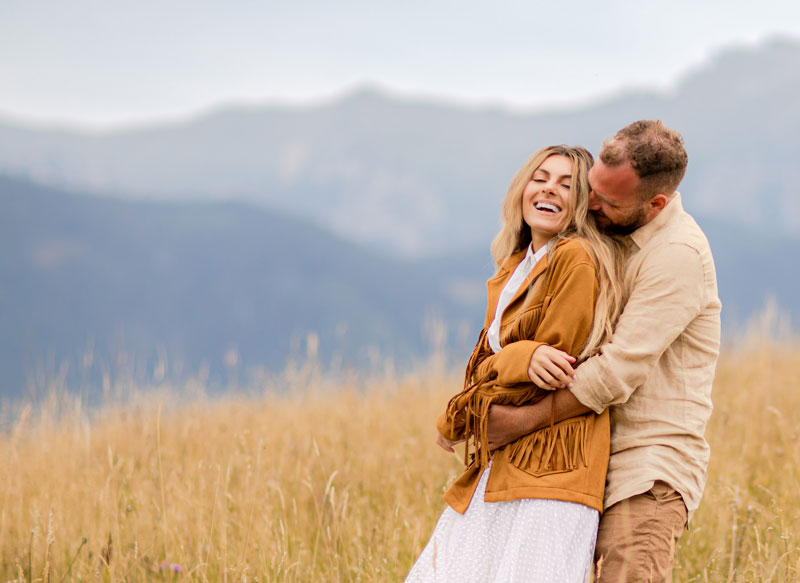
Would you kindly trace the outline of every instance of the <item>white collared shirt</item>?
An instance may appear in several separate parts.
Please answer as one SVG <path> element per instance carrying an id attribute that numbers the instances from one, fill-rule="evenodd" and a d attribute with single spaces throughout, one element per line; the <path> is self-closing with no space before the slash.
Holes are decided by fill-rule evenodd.
<path id="1" fill-rule="evenodd" d="M 499 297 L 497 306 L 494 318 L 487 332 L 487 339 L 494 353 L 500 352 L 501 348 L 499 336 L 502 317 L 503 313 L 510 303 L 514 296 L 534 267 L 544 256 L 553 243 L 554 239 L 551 239 L 548 243 L 543 246 L 537 251 L 533 253 L 532 244 L 529 246 L 525 257 L 519 264 L 505 285 Z"/>

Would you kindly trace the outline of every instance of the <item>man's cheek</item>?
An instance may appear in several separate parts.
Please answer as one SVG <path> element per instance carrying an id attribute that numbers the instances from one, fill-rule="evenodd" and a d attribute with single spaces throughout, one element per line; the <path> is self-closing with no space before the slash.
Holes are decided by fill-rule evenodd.
<path id="1" fill-rule="evenodd" d="M 610 219 L 604 214 L 600 211 L 596 211 L 598 212 L 595 212 L 595 217 L 596 221 L 602 224 L 606 224 L 610 223 Z"/>

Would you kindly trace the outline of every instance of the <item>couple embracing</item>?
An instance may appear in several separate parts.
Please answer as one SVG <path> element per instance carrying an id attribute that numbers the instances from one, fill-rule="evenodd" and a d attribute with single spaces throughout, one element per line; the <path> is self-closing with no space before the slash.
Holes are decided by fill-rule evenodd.
<path id="1" fill-rule="evenodd" d="M 703 494 L 709 450 L 703 434 L 712 408 L 710 395 L 720 338 L 720 310 L 713 262 L 706 237 L 682 207 L 677 189 L 689 161 L 680 135 L 657 121 L 638 121 L 622 129 L 604 144 L 596 162 L 583 147 L 552 146 L 536 152 L 515 175 L 502 206 L 502 228 L 490 246 L 497 270 L 488 283 L 488 308 L 483 329 L 468 363 L 463 390 L 453 396 L 437 423 L 437 443 L 446 450 L 464 440 L 466 469 L 445 494 L 447 505 L 429 541 L 408 576 L 406 582 L 511 583 L 670 582 L 675 546 Z"/>

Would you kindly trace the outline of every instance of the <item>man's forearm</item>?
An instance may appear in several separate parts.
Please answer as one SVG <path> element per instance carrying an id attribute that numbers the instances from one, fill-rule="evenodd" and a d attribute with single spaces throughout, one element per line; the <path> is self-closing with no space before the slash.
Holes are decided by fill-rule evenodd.
<path id="1" fill-rule="evenodd" d="M 554 422 L 558 422 L 590 412 L 591 409 L 580 403 L 568 389 L 559 389 L 543 400 L 533 405 L 527 405 L 519 407 L 521 414 L 524 410 L 524 435 L 543 428 L 550 425 L 553 400 L 555 400 Z"/>
<path id="2" fill-rule="evenodd" d="M 501 447 L 521 437 L 550 425 L 552 408 L 555 401 L 554 421 L 558 422 L 590 412 L 592 410 L 582 404 L 566 389 L 560 389 L 553 392 L 541 401 L 533 405 L 514 406 L 510 405 L 492 405 L 489 411 L 488 426 L 489 445 L 491 450 Z"/>
<path id="3" fill-rule="evenodd" d="M 555 400 L 554 422 L 558 422 L 585 414 L 592 410 L 578 401 L 575 397 L 568 389 L 560 389 L 553 392 L 551 396 L 542 402 L 547 404 L 543 407 L 544 411 L 538 412 L 535 415 L 536 426 L 531 430 L 534 431 L 550 425 L 551 419 L 551 414 L 552 400 Z M 545 418 L 540 418 L 543 414 Z"/>

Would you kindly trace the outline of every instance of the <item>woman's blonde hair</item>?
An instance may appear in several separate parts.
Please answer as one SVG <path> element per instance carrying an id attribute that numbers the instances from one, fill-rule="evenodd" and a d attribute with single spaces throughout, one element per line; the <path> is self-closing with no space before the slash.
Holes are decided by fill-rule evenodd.
<path id="1" fill-rule="evenodd" d="M 599 287 L 592 329 L 586 344 L 578 358 L 582 361 L 597 352 L 602 344 L 609 339 L 624 304 L 622 280 L 627 247 L 622 239 L 604 234 L 598 230 L 594 217 L 589 211 L 589 191 L 588 173 L 593 163 L 593 156 L 585 149 L 578 146 L 555 145 L 543 148 L 532 155 L 513 178 L 503 203 L 501 215 L 501 229 L 492 241 L 490 249 L 498 270 L 509 256 L 526 248 L 531 242 L 531 230 L 523 220 L 522 205 L 522 196 L 535 171 L 549 156 L 560 155 L 569 158 L 572 163 L 572 176 L 566 227 L 557 235 L 557 239 L 576 239 L 582 242 L 594 261 L 596 267 Z M 548 253 L 552 254 L 557 245 L 553 245 Z"/>

